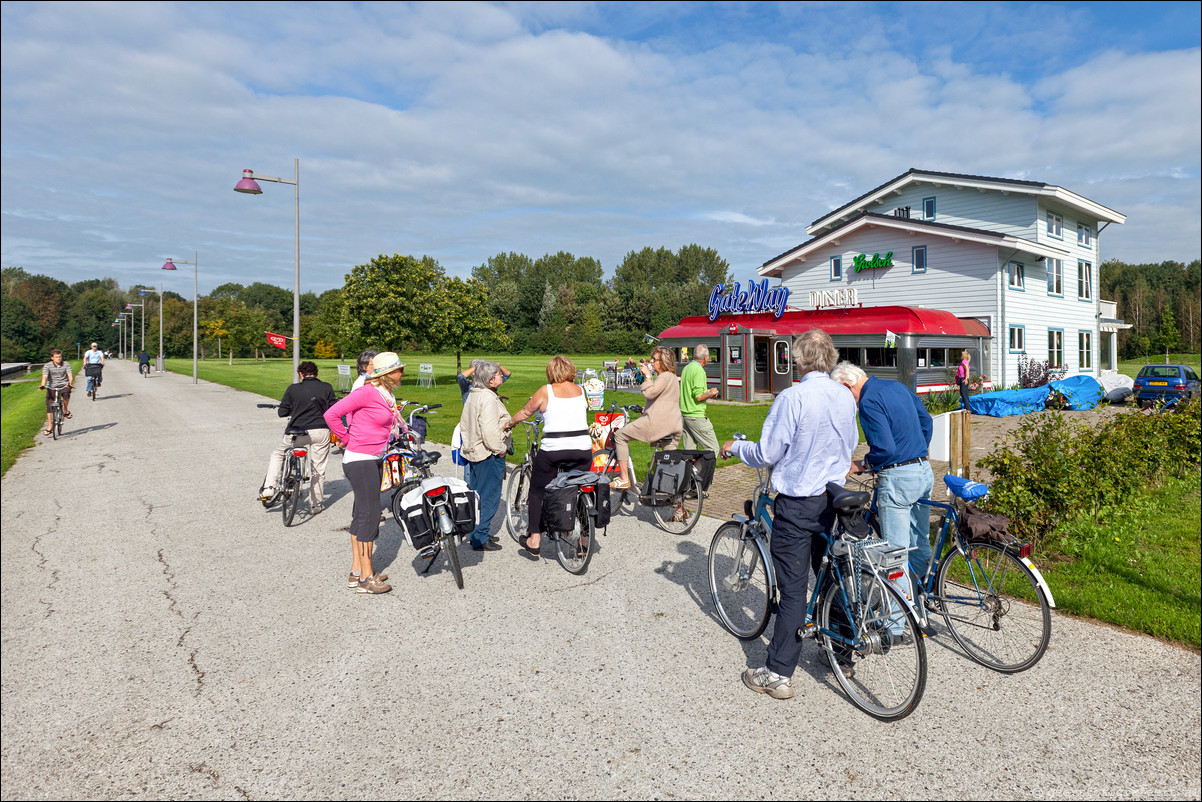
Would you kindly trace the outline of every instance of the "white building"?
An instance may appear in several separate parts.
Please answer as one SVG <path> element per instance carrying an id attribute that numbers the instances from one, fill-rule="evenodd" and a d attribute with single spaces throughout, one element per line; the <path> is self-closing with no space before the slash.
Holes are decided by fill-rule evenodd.
<path id="1" fill-rule="evenodd" d="M 1068 372 L 1096 375 L 1117 368 L 1116 331 L 1125 324 L 1115 319 L 1114 305 L 1098 299 L 1099 237 L 1111 223 L 1123 223 L 1126 216 L 1066 189 L 1039 182 L 935 172 L 912 169 L 818 219 L 806 228 L 812 239 L 764 263 L 759 275 L 778 278 L 789 291 L 790 308 L 816 308 L 845 304 L 851 299 L 861 307 L 898 306 L 949 311 L 959 319 L 980 321 L 989 331 L 989 342 L 973 370 L 982 370 L 997 388 L 1015 384 L 1022 353 Z M 926 367 L 920 349 L 914 367 L 921 374 Z"/>

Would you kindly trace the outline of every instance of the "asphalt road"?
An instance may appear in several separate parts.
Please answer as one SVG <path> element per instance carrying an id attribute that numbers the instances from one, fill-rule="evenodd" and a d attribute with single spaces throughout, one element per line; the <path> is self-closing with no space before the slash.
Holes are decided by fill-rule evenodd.
<path id="1" fill-rule="evenodd" d="M 552 561 L 527 562 L 506 537 L 503 551 L 482 556 L 463 548 L 467 588 L 459 592 L 444 569 L 421 576 L 394 523 L 386 523 L 375 564 L 390 574 L 394 592 L 377 598 L 348 591 L 350 495 L 337 459 L 330 461 L 328 510 L 289 529 L 255 500 L 270 449 L 283 429 L 273 412 L 254 408 L 261 398 L 174 374 L 141 378 L 129 364 L 110 364 L 99 402 L 77 395 L 65 437 L 28 451 L 2 481 L 2 653 L 0 775 L 3 798 L 827 798 L 1200 798 L 1200 656 L 1110 628 L 1055 615 L 1050 650 L 1034 670 L 1014 676 L 996 674 L 967 660 L 944 631 L 928 641 L 931 664 L 925 699 L 909 719 L 879 723 L 851 706 L 806 643 L 791 702 L 745 691 L 738 673 L 765 660 L 765 641 L 743 644 L 723 632 L 714 618 L 705 578 L 707 544 L 718 522 L 706 519 L 684 539 L 663 533 L 644 520 L 617 517 L 585 577 L 572 577 Z"/>

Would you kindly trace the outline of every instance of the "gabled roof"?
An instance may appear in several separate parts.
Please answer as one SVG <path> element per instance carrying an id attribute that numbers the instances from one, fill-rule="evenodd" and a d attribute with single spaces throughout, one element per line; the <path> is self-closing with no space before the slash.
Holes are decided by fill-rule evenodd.
<path id="1" fill-rule="evenodd" d="M 872 204 L 902 190 L 910 184 L 921 183 L 982 190 L 988 190 L 1053 198 L 1065 205 L 1084 212 L 1099 221 L 1124 223 L 1126 216 L 1061 187 L 1041 182 L 912 169 L 902 174 L 814 221 L 807 228 L 807 234 L 817 234 L 822 230 L 856 215 Z"/>
<path id="2" fill-rule="evenodd" d="M 866 227 L 883 227 L 912 232 L 916 231 L 960 241 L 966 241 L 1009 248 L 1047 258 L 1068 259 L 1071 255 L 1069 250 L 1049 244 L 1029 240 L 998 232 L 906 218 L 902 218 L 870 212 L 861 212 L 858 216 L 818 235 L 806 242 L 767 261 L 757 271 L 762 276 L 781 276 L 784 265 L 796 261 L 804 261 L 807 255 L 817 249 L 845 238 Z"/>

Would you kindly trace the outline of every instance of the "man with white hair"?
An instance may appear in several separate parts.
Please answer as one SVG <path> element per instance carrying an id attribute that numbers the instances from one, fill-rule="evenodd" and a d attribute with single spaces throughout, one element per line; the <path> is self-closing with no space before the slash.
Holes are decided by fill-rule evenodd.
<path id="1" fill-rule="evenodd" d="M 94 391 L 101 383 L 102 370 L 105 362 L 104 354 L 99 350 L 97 342 L 92 342 L 89 350 L 85 352 L 83 357 L 84 371 L 87 377 L 86 388 L 88 397 L 92 396 Z"/>
<path id="2" fill-rule="evenodd" d="M 909 557 L 909 571 L 920 578 L 926 574 L 931 558 L 928 508 L 919 499 L 929 499 L 933 488 L 933 473 L 928 460 L 929 445 L 933 431 L 933 420 L 917 395 L 898 382 L 869 376 L 859 367 L 849 362 L 841 362 L 832 373 L 832 379 L 850 389 L 858 405 L 860 423 L 870 449 L 865 459 L 851 462 L 851 474 L 873 469 L 877 474 L 877 511 L 883 537 L 894 545 L 913 549 Z M 908 576 L 902 578 L 897 587 L 909 598 L 913 598 Z"/>
<path id="3" fill-rule="evenodd" d="M 706 404 L 709 400 L 718 396 L 720 391 L 716 388 L 708 388 L 705 367 L 709 360 L 709 348 L 703 344 L 695 347 L 693 359 L 682 370 L 680 380 L 680 396 L 679 403 L 682 419 L 683 429 L 681 447 L 687 449 L 700 449 L 717 452 L 719 447 L 712 423 L 707 419 Z"/>

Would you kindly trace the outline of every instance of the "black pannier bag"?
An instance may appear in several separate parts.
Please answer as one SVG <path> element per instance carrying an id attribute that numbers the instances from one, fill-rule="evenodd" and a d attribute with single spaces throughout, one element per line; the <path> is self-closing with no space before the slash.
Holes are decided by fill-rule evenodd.
<path id="1" fill-rule="evenodd" d="M 446 486 L 450 500 L 450 509 L 455 533 L 459 535 L 467 535 L 476 528 L 479 518 L 479 497 L 476 491 L 470 488 L 466 482 L 454 477 L 439 477 L 435 476 L 422 481 L 418 488 L 423 491 L 423 498 L 426 505 L 427 513 L 433 520 L 434 514 L 431 502 L 438 497 L 431 498 L 426 491 Z"/>
<path id="2" fill-rule="evenodd" d="M 606 528 L 611 518 L 611 500 L 608 476 L 593 474 L 600 477 L 600 481 L 597 482 L 595 495 L 596 503 L 596 511 L 595 526 L 599 528 Z"/>
<path id="3" fill-rule="evenodd" d="M 652 490 L 656 493 L 672 495 L 692 490 L 692 486 L 684 486 L 690 480 L 688 466 L 692 463 L 702 492 L 707 490 L 712 482 L 716 465 L 716 455 L 712 452 L 704 450 L 695 450 L 678 449 L 656 453 L 656 470 Z"/>
<path id="4" fill-rule="evenodd" d="M 837 517 L 844 531 L 853 538 L 858 540 L 867 538 L 873 534 L 868 518 L 868 509 L 861 509 L 850 512 L 838 512 Z"/>
<path id="5" fill-rule="evenodd" d="M 542 500 L 542 530 L 550 532 L 569 532 L 575 527 L 576 513 L 580 491 L 580 487 L 574 484 L 555 486 L 554 482 L 548 485 Z"/>
<path id="6" fill-rule="evenodd" d="M 401 515 L 402 530 L 406 540 L 414 549 L 421 550 L 427 548 L 432 545 L 435 539 L 434 524 L 425 506 L 424 491 L 419 487 L 408 492 L 402 497 L 399 507 Z"/>

